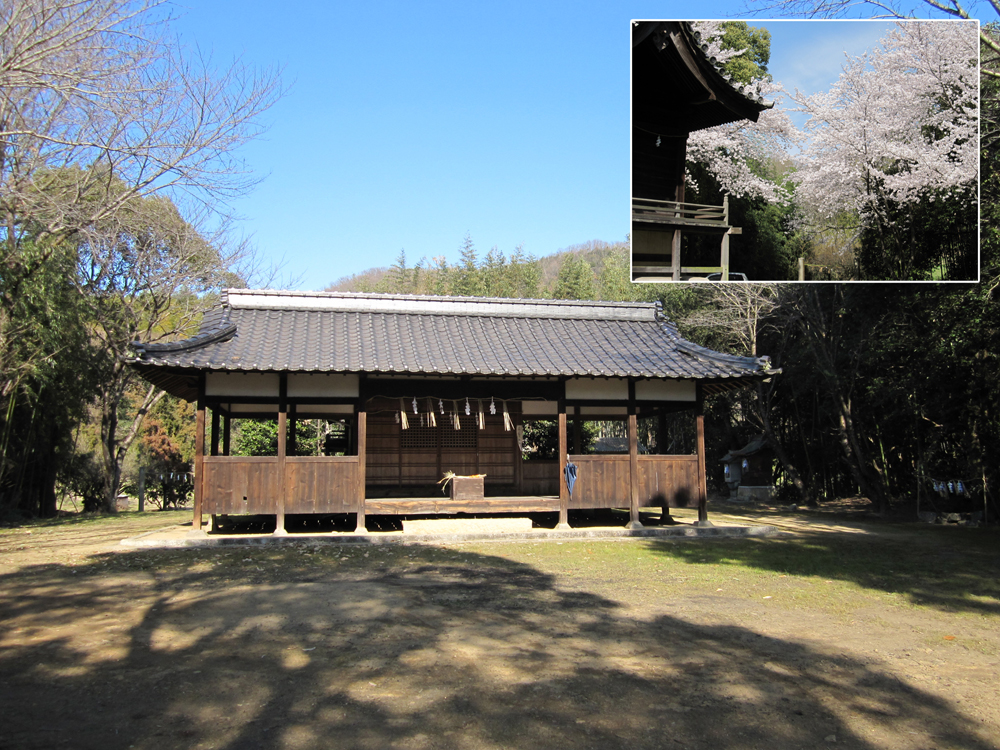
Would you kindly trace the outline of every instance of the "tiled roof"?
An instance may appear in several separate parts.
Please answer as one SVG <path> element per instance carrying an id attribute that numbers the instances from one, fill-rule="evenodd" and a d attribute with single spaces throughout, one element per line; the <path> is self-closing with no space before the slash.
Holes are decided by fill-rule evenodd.
<path id="1" fill-rule="evenodd" d="M 756 121 L 763 110 L 773 108 L 774 102 L 765 101 L 753 86 L 743 85 L 733 78 L 715 58 L 709 56 L 707 46 L 691 21 L 633 21 L 632 38 L 633 126 L 668 134 L 678 135 L 677 129 L 685 133 L 743 119 Z"/>
<path id="2" fill-rule="evenodd" d="M 658 304 L 503 299 L 365 294 L 229 290 L 221 306 L 206 315 L 201 332 L 191 339 L 168 344 L 134 344 L 137 356 L 130 362 L 149 377 L 152 368 L 199 370 L 495 375 L 500 376 L 577 376 L 724 379 L 760 376 L 767 370 L 767 360 L 731 356 L 705 349 L 682 339 L 673 325 L 663 318 Z"/>

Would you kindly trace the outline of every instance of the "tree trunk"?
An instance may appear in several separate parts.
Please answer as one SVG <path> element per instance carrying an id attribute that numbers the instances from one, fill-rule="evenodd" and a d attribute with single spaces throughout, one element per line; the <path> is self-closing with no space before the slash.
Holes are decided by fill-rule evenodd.
<path id="1" fill-rule="evenodd" d="M 150 384 L 125 436 L 119 438 L 118 433 L 119 420 L 118 415 L 126 388 L 125 384 L 130 375 L 120 363 L 115 369 L 115 381 L 125 381 L 117 382 L 102 395 L 102 412 L 101 429 L 104 476 L 103 486 L 104 510 L 109 513 L 117 513 L 117 497 L 121 481 L 122 468 L 127 452 L 138 436 L 146 415 L 150 409 L 164 397 L 167 393 Z"/>
<path id="2" fill-rule="evenodd" d="M 816 507 L 817 503 L 812 490 L 803 479 L 781 443 L 775 435 L 770 417 L 770 398 L 764 396 L 764 384 L 758 381 L 756 385 L 760 421 L 769 446 L 773 449 L 788 478 L 792 483 L 803 502 L 809 507 Z"/>

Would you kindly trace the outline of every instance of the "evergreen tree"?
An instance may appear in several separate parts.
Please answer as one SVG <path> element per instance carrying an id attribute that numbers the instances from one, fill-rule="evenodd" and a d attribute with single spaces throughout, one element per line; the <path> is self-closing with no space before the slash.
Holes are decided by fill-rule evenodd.
<path id="1" fill-rule="evenodd" d="M 453 271 L 452 293 L 459 296 L 481 296 L 483 292 L 483 280 L 477 261 L 477 253 L 471 235 L 467 233 L 463 241 L 460 263 Z"/>
<path id="2" fill-rule="evenodd" d="M 553 298 L 560 299 L 593 300 L 599 298 L 593 270 L 589 263 L 580 257 L 570 255 L 564 262 L 559 272 L 553 293 Z"/>

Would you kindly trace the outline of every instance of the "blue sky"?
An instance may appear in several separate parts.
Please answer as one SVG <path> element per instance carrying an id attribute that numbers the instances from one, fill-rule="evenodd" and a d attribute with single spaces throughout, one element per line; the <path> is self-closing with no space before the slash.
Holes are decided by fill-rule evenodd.
<path id="1" fill-rule="evenodd" d="M 321 289 L 342 277 L 373 267 L 391 265 L 403 248 L 409 263 L 442 255 L 454 263 L 467 232 L 482 256 L 494 245 L 507 254 L 523 243 L 525 251 L 540 256 L 589 240 L 622 241 L 629 230 L 629 21 L 634 18 L 683 18 L 693 3 L 537 2 L 303 2 L 280 5 L 259 0 L 179 0 L 177 30 L 182 41 L 225 63 L 238 55 L 249 65 L 281 67 L 289 92 L 269 113 L 270 131 L 242 151 L 249 166 L 264 179 L 252 194 L 233 203 L 241 227 L 267 259 L 284 262 L 284 276 L 301 289 Z M 786 85 L 814 91 L 836 80 L 845 50 L 857 55 L 882 34 L 884 23 L 789 23 L 748 19 L 773 31 L 771 72 Z M 741 3 L 703 2 L 696 5 L 700 18 L 739 17 Z"/>

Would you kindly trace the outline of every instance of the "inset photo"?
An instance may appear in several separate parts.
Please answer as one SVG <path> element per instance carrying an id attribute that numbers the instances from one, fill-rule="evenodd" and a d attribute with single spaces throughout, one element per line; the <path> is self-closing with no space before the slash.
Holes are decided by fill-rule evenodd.
<path id="1" fill-rule="evenodd" d="M 633 282 L 796 281 L 975 282 L 979 280 L 979 21 L 835 21 L 741 20 L 719 21 L 635 20 L 631 22 L 631 274 Z"/>

